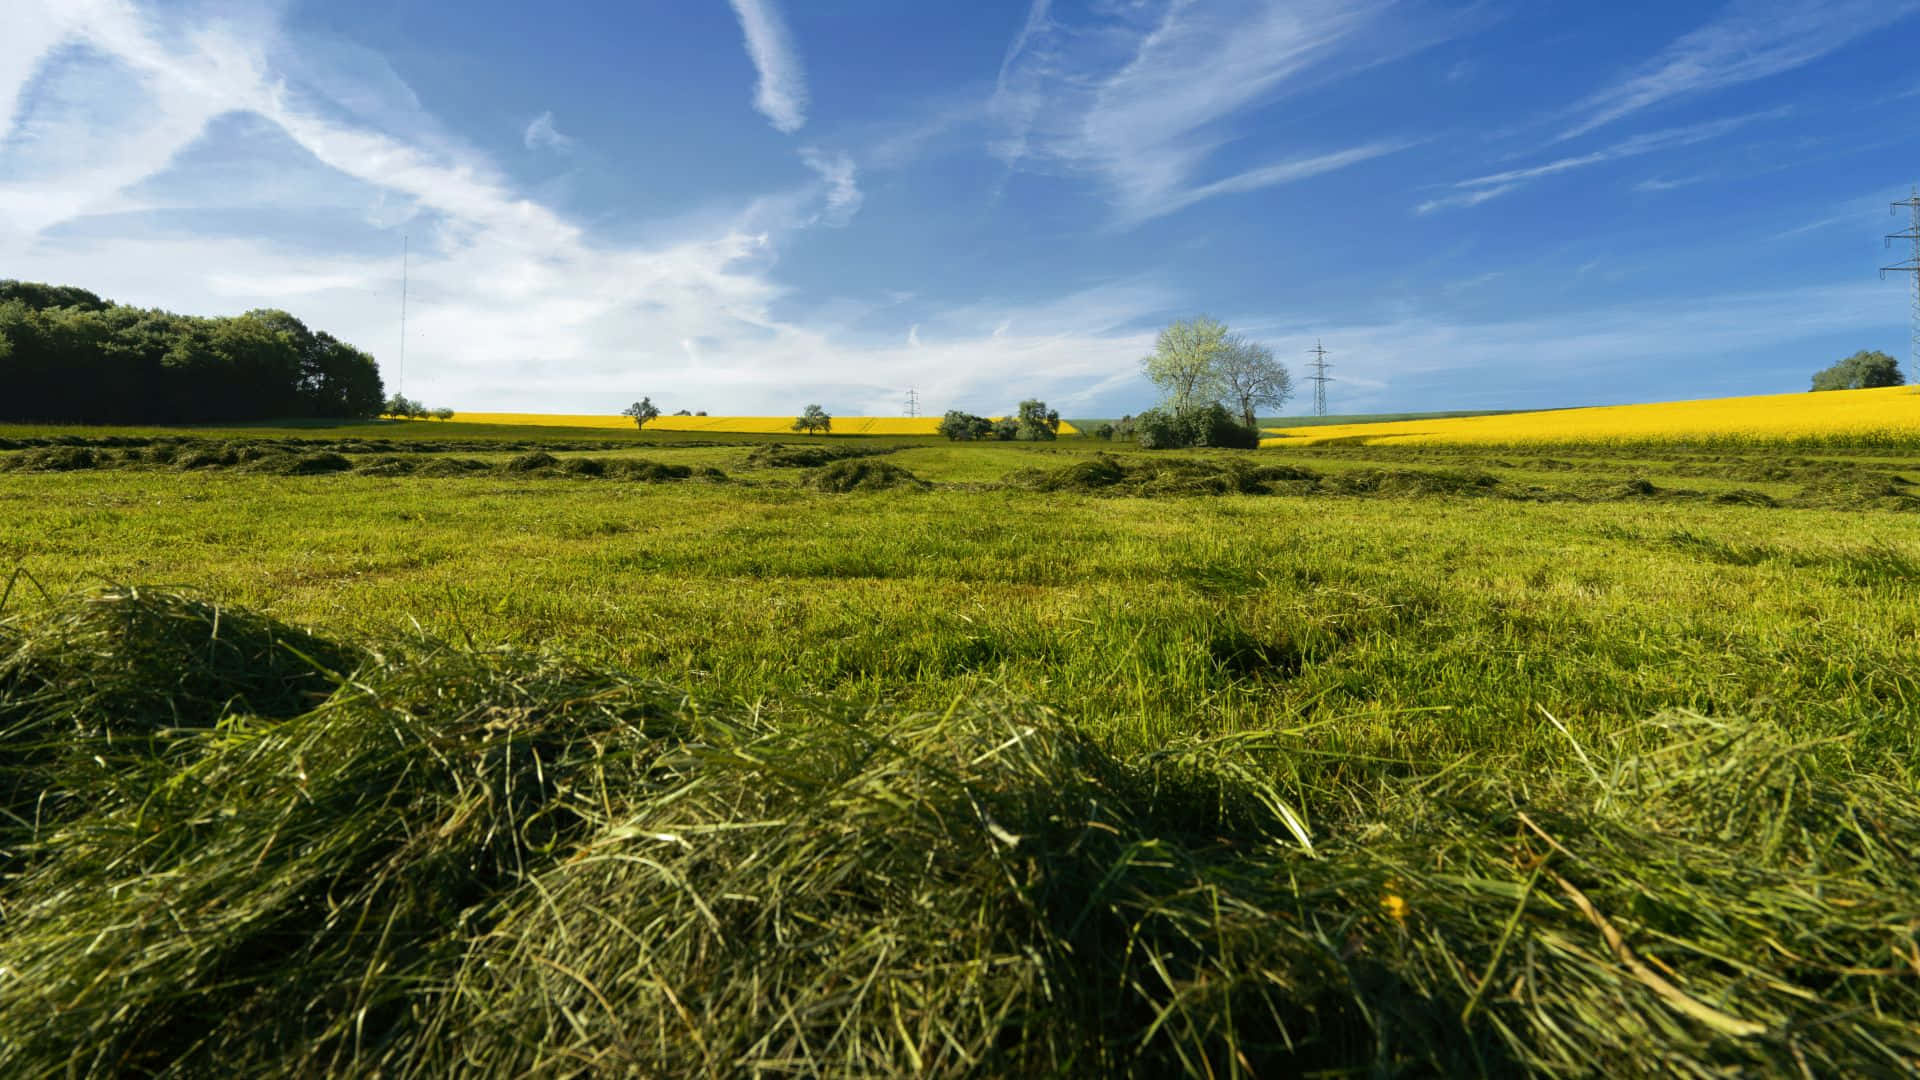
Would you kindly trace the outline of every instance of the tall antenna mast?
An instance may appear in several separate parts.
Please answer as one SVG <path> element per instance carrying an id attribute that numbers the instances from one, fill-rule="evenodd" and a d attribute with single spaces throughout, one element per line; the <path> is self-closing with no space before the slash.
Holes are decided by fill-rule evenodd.
<path id="1" fill-rule="evenodd" d="M 917 417 L 919 401 L 916 388 L 908 388 L 906 401 L 907 413 L 910 418 Z"/>
<path id="2" fill-rule="evenodd" d="M 1327 352 L 1317 339 L 1315 347 L 1307 351 L 1316 358 L 1308 364 L 1314 373 L 1307 379 L 1315 384 L 1314 395 L 1315 416 L 1327 416 L 1326 383 L 1334 380 L 1327 373 L 1331 366 L 1324 360 Z"/>
<path id="3" fill-rule="evenodd" d="M 1914 278 L 1910 320 L 1910 371 L 1920 371 L 1920 185 L 1915 185 L 1908 199 L 1890 203 L 1890 214 L 1896 213 L 1899 207 L 1908 207 L 1910 211 L 1910 225 L 1906 231 L 1887 235 L 1883 243 L 1890 248 L 1894 240 L 1908 240 L 1911 244 L 1911 254 L 1907 259 L 1893 265 L 1880 268 L 1880 275 L 1883 280 L 1888 272 L 1912 274 Z"/>
<path id="4" fill-rule="evenodd" d="M 403 283 L 401 297 L 399 359 L 396 381 L 395 394 L 402 395 L 404 384 L 408 280 L 409 235 L 403 232 Z"/>

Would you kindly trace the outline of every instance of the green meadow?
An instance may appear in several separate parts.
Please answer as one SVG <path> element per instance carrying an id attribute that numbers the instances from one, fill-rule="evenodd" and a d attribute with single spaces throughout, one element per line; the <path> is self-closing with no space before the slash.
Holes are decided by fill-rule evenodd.
<path id="1" fill-rule="evenodd" d="M 1097 442 L 955 444 L 918 438 L 806 440 L 461 425 L 457 422 L 227 430 L 0 428 L 0 926 L 0 1071 L 8 1075 L 1082 1075 L 1914 1075 L 1920 1059 L 1920 457 L 1870 450 L 1370 449 L 1149 453 Z"/>

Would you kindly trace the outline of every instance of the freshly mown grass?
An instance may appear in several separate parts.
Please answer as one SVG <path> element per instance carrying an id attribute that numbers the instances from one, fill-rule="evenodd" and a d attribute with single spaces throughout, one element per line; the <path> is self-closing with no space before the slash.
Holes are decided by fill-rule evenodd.
<path id="1" fill-rule="evenodd" d="M 75 805 L 47 818 L 9 815 L 0 929 L 0 1067 L 10 1075 L 165 1073 L 1031 1075 L 1227 1075 L 1338 1071 L 1564 1075 L 1733 1072 L 1901 1073 L 1920 1052 L 1919 876 L 1920 803 L 1907 762 L 1840 736 L 1803 740 L 1766 721 L 1670 714 L 1633 726 L 1632 740 L 1569 745 L 1572 764 L 1543 773 L 1499 752 L 1404 776 L 1318 754 L 1299 727 L 1234 738 L 1175 737 L 1150 750 L 1116 752 L 1058 713 L 986 694 L 934 712 L 706 697 L 542 651 L 479 649 L 418 638 L 337 644 L 166 592 L 119 589 L 61 601 L 4 625 L 11 656 L 0 667 L 6 737 L 61 728 L 74 718 L 171 717 L 170 725 L 100 761 L 82 791 L 54 772 L 40 782 Z M 311 695 L 315 677 L 336 688 L 303 712 L 272 704 Z"/>
<path id="2" fill-rule="evenodd" d="M 613 484 L 626 453 L 551 451 L 519 472 L 495 443 L 415 451 L 290 447 L 347 459 L 347 471 L 280 476 L 236 442 L 233 461 L 0 472 L 0 564 L 23 567 L 0 611 L 0 1074 L 701 1075 L 1910 1075 L 1920 1068 L 1920 654 L 1920 522 L 1904 501 L 1917 462 L 1895 457 L 1394 451 L 1163 455 L 1094 446 L 925 446 L 790 468 L 751 446 L 647 447 L 648 462 L 728 483 Z M 931 484 L 846 492 L 812 477 L 879 465 Z M 191 581 L 192 592 L 112 584 Z"/>

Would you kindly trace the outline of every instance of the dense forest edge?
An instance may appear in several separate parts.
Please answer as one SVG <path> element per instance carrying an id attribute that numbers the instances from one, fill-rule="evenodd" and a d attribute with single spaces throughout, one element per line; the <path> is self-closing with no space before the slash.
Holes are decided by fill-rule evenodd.
<path id="1" fill-rule="evenodd" d="M 379 371 L 373 356 L 278 309 L 256 309 L 234 317 L 201 317 L 117 304 L 82 288 L 0 279 L 0 381 L 9 391 L 0 402 L 0 419 L 36 422 L 166 424 L 285 418 L 353 419 L 377 417 L 385 400 Z"/>

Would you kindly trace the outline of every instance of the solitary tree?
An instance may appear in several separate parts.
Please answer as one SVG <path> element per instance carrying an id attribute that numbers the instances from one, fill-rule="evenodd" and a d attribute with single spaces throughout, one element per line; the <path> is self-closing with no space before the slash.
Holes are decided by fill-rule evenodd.
<path id="1" fill-rule="evenodd" d="M 1291 376 L 1284 364 L 1275 361 L 1271 348 L 1236 335 L 1230 335 L 1220 353 L 1217 367 L 1219 378 L 1230 404 L 1237 409 L 1244 425 L 1250 428 L 1256 426 L 1256 409 L 1262 405 L 1278 409 L 1292 396 Z"/>
<path id="2" fill-rule="evenodd" d="M 1877 350 L 1862 350 L 1813 375 L 1811 390 L 1816 391 L 1872 388 L 1904 385 L 1905 380 L 1894 357 Z"/>
<path id="3" fill-rule="evenodd" d="M 1222 391 L 1219 374 L 1220 356 L 1228 346 L 1228 328 L 1219 321 L 1203 315 L 1186 321 L 1176 321 L 1159 333 L 1154 353 L 1142 359 L 1142 372 L 1166 393 L 1168 406 L 1177 412 L 1218 400 Z"/>
<path id="4" fill-rule="evenodd" d="M 650 397 L 644 397 L 638 402 L 634 403 L 622 411 L 621 415 L 635 420 L 637 429 L 643 429 L 646 422 L 653 420 L 660 415 L 660 410 L 651 402 Z"/>
<path id="5" fill-rule="evenodd" d="M 792 430 L 805 433 L 831 432 L 831 418 L 819 404 L 809 404 L 792 425 Z"/>
<path id="6" fill-rule="evenodd" d="M 442 421 L 447 421 L 452 419 L 456 415 L 455 410 L 445 407 L 441 407 L 432 410 L 432 415 L 434 419 Z"/>
<path id="7" fill-rule="evenodd" d="M 1051 441 L 1056 438 L 1060 420 L 1058 411 L 1048 409 L 1043 400 L 1028 399 L 1020 402 L 1017 413 L 1018 437 L 1026 441 Z"/>

